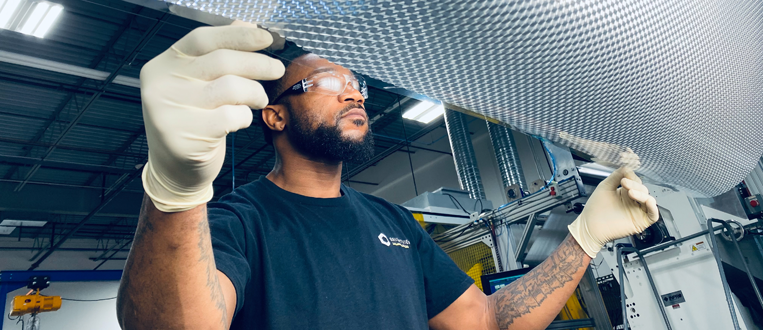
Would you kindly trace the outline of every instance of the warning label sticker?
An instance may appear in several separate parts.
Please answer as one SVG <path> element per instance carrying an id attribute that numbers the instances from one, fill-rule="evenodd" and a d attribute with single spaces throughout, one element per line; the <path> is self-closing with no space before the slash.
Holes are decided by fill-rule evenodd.
<path id="1" fill-rule="evenodd" d="M 707 250 L 707 246 L 705 242 L 703 240 L 692 245 L 691 248 L 692 253 L 696 252 L 697 251 L 703 251 Z"/>

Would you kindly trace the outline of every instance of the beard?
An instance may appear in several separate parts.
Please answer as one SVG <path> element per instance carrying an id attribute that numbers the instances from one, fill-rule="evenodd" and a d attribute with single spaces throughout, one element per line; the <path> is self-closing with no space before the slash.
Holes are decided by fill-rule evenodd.
<path id="1" fill-rule="evenodd" d="M 374 154 L 374 142 L 370 127 L 362 139 L 358 141 L 343 137 L 339 124 L 341 115 L 352 109 L 362 108 L 362 105 L 354 104 L 347 107 L 338 113 L 333 126 L 322 123 L 315 129 L 311 129 L 312 125 L 308 116 L 302 116 L 294 111 L 288 103 L 286 107 L 292 123 L 286 127 L 287 135 L 293 146 L 302 153 L 312 158 L 330 161 L 340 161 L 360 164 L 370 160 Z M 355 125 L 362 126 L 362 121 L 355 121 Z M 308 111 L 300 111 L 301 115 Z"/>

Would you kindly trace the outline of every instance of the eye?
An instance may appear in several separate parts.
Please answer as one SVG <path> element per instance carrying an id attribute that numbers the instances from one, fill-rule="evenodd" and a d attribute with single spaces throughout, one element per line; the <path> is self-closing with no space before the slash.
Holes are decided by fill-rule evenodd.
<path id="1" fill-rule="evenodd" d="M 343 86 L 342 82 L 339 78 L 330 76 L 321 78 L 316 81 L 316 87 L 322 89 L 332 91 L 341 92 L 344 86 Z"/>

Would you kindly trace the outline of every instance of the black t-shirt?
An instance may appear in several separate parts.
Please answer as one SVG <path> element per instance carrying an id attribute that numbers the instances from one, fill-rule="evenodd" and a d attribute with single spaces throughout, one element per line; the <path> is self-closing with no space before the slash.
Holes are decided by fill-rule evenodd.
<path id="1" fill-rule="evenodd" d="M 237 304 L 231 329 L 428 329 L 428 321 L 455 301 L 473 283 L 433 241 L 405 208 L 343 186 L 340 198 L 312 198 L 285 191 L 264 177 L 243 186 L 207 207 L 216 264 L 218 269 L 230 278 L 237 292 Z"/>

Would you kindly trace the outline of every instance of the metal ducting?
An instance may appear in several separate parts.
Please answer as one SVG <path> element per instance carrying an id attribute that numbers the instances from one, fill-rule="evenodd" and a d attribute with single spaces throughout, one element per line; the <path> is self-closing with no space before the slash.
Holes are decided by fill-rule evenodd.
<path id="1" fill-rule="evenodd" d="M 504 126 L 488 122 L 488 129 L 494 150 L 499 169 L 503 183 L 504 188 L 514 185 L 518 185 L 524 193 L 527 189 L 522 168 L 514 139 L 510 129 Z"/>
<path id="2" fill-rule="evenodd" d="M 452 110 L 446 109 L 444 114 L 447 131 L 460 184 L 462 189 L 468 191 L 470 198 L 477 199 L 486 199 L 485 193 L 477 165 L 476 158 L 470 136 L 465 117 L 462 113 Z"/>

